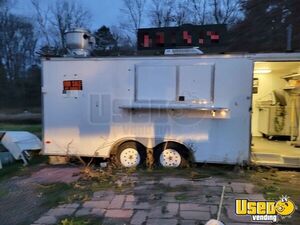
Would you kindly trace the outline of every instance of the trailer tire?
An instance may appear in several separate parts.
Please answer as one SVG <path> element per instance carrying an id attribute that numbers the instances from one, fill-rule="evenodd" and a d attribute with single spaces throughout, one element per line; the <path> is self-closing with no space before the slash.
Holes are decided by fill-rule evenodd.
<path id="1" fill-rule="evenodd" d="M 146 160 L 146 148 L 141 144 L 137 142 L 131 141 L 123 143 L 119 146 L 116 155 L 116 162 L 118 166 L 127 167 L 127 168 L 140 166 L 144 164 Z"/>
<path id="2" fill-rule="evenodd" d="M 163 143 L 157 146 L 154 152 L 154 156 L 156 165 L 160 167 L 176 168 L 183 167 L 187 167 L 189 164 L 188 157 L 189 159 L 189 152 L 187 148 L 179 144 L 172 142 L 168 142 L 170 143 Z"/>

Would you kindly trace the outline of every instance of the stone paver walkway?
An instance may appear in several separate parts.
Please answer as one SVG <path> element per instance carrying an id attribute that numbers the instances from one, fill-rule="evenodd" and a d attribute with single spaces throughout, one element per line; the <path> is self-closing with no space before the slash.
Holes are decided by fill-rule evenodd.
<path id="1" fill-rule="evenodd" d="M 235 216 L 234 211 L 234 202 L 236 198 L 247 198 L 253 200 L 264 200 L 263 196 L 255 191 L 254 185 L 250 183 L 241 183 L 237 182 L 227 183 L 224 180 L 216 178 L 211 178 L 196 180 L 190 180 L 182 178 L 168 177 L 160 180 L 145 178 L 148 180 L 139 179 L 133 188 L 125 190 L 121 193 L 116 193 L 112 191 L 99 191 L 94 193 L 91 199 L 82 203 L 78 203 L 61 205 L 50 210 L 37 220 L 33 225 L 41 225 L 56 224 L 62 219 L 67 217 L 92 216 L 101 218 L 103 224 L 121 224 L 144 225 L 181 225 L 204 224 L 211 218 L 216 218 L 219 203 L 223 185 L 226 185 L 224 204 L 222 209 L 221 220 L 227 225 L 244 225 L 253 224 L 248 216 L 240 217 Z"/>

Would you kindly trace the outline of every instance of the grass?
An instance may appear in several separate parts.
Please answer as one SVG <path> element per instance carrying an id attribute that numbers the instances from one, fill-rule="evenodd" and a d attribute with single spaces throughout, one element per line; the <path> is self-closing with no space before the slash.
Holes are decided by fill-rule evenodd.
<path id="1" fill-rule="evenodd" d="M 90 199 L 93 193 L 100 190 L 108 189 L 106 184 L 102 185 L 102 182 L 96 182 L 92 181 L 83 184 L 81 180 L 70 184 L 62 183 L 55 183 L 47 185 L 39 185 L 37 190 L 40 194 L 42 198 L 43 206 L 46 206 L 50 208 L 61 204 L 78 202 L 82 202 Z"/>
<path id="2" fill-rule="evenodd" d="M 179 201 L 183 201 L 188 199 L 188 196 L 186 194 L 182 193 L 183 194 L 179 194 L 175 196 L 175 199 Z"/>
<path id="3" fill-rule="evenodd" d="M 75 190 L 74 189 L 72 185 L 64 183 L 53 183 L 55 184 L 44 185 L 40 185 L 37 190 L 40 194 L 42 198 L 42 205 L 44 206 L 53 207 L 59 204 L 69 202 L 69 196 L 71 196 Z"/>
<path id="4" fill-rule="evenodd" d="M 42 163 L 43 163 L 47 162 L 48 158 L 47 156 L 35 156 L 29 161 L 29 165 L 28 166 L 24 166 L 22 161 L 17 161 L 11 164 L 5 165 L 3 167 L 0 171 L 0 181 L 2 181 L 10 178 L 14 176 L 23 176 L 28 175 L 33 171 Z"/>
<path id="5" fill-rule="evenodd" d="M 60 221 L 59 225 L 102 225 L 102 220 L 100 218 L 96 218 L 89 216 L 87 217 L 74 217 L 76 218 L 71 217 L 65 218 Z"/>
<path id="6" fill-rule="evenodd" d="M 166 173 L 167 174 L 178 177 L 188 178 L 194 180 L 203 179 L 211 177 L 222 177 L 234 179 L 238 179 L 243 177 L 243 175 L 235 172 L 235 167 L 231 165 L 217 165 L 207 164 L 199 165 L 201 164 L 197 165 L 198 166 L 187 168 L 177 168 L 179 169 L 171 168 L 156 168 L 152 170 L 141 170 L 140 169 L 139 174 L 146 176 L 153 176 L 157 178 L 158 179 L 164 177 Z"/>
<path id="7" fill-rule="evenodd" d="M 2 198 L 6 196 L 9 192 L 6 188 L 2 188 L 1 186 L 0 191 L 0 198 Z"/>
<path id="8" fill-rule="evenodd" d="M 112 173 L 104 172 L 90 172 L 90 175 L 94 176 L 89 178 L 89 174 L 87 174 L 77 181 L 73 183 L 69 184 L 63 183 L 55 183 L 48 185 L 41 185 L 38 187 L 38 191 L 42 197 L 43 205 L 49 207 L 53 207 L 60 204 L 78 202 L 82 202 L 90 199 L 94 192 L 104 190 L 113 190 L 116 192 L 121 192 L 128 188 L 132 185 L 124 181 L 122 186 L 117 185 L 116 181 L 120 179 L 125 174 L 117 174 L 118 172 L 117 170 Z"/>
<path id="9" fill-rule="evenodd" d="M 41 137 L 42 132 L 42 128 L 41 124 L 27 124 L 9 123 L 0 123 L 0 130 L 7 131 L 27 131 L 35 134 L 40 137 Z"/>
<path id="10" fill-rule="evenodd" d="M 260 171 L 247 171 L 248 179 L 257 185 L 258 189 L 264 194 L 267 199 L 272 200 L 277 200 L 282 195 L 287 195 L 293 199 L 297 205 L 300 205 L 300 188 L 299 190 L 300 182 L 300 173 L 295 171 L 289 171 L 269 169 L 267 169 Z"/>
<path id="11" fill-rule="evenodd" d="M 9 114 L 16 114 L 23 113 L 25 109 L 23 107 L 21 108 L 4 108 L 0 109 L 0 113 Z M 26 108 L 26 110 L 32 113 L 41 113 L 41 107 L 33 107 L 29 108 Z"/>
<path id="12" fill-rule="evenodd" d="M 300 184 L 300 175 L 299 171 L 291 170 L 290 171 L 281 169 L 281 170 L 265 168 L 260 168 L 260 170 L 250 170 L 245 172 L 245 179 L 255 184 L 257 188 L 258 192 L 263 193 L 264 197 L 268 200 L 278 200 L 283 195 L 288 195 L 295 204 L 299 207 L 300 203 L 300 188 L 299 190 Z M 297 224 L 300 220 L 300 214 L 297 209 L 294 214 L 283 224 Z"/>
<path id="13" fill-rule="evenodd" d="M 165 193 L 168 192 L 184 192 L 190 190 L 190 186 L 188 185 L 177 185 L 173 187 L 173 186 L 163 184 L 159 183 L 160 184 L 156 184 L 156 187 L 160 190 Z"/>

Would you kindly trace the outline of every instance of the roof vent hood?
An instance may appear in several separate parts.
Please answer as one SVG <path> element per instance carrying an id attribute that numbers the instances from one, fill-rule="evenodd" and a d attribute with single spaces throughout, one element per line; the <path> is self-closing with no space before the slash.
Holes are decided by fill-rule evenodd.
<path id="1" fill-rule="evenodd" d="M 65 32 L 65 39 L 66 47 L 68 51 L 68 55 L 70 56 L 79 57 L 86 57 L 90 56 L 91 53 L 94 48 L 95 44 L 95 39 L 88 29 L 80 28 L 75 28 Z"/>

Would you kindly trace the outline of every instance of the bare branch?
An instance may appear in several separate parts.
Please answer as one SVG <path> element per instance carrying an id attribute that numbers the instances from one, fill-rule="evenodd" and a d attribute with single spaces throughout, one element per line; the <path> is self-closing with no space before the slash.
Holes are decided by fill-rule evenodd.
<path id="1" fill-rule="evenodd" d="M 123 5 L 125 6 L 121 9 L 120 10 L 126 17 L 127 18 L 120 23 L 120 24 L 123 29 L 134 34 L 136 34 L 137 30 L 141 27 L 144 13 L 145 3 L 146 5 L 146 0 L 123 0 Z"/>
<path id="2" fill-rule="evenodd" d="M 174 20 L 175 9 L 176 5 L 176 1 L 174 0 L 167 0 L 163 1 L 159 0 L 152 0 L 151 3 L 151 7 L 148 13 L 150 17 L 151 23 L 153 26 L 158 27 L 166 27 L 171 25 Z"/>
<path id="3" fill-rule="evenodd" d="M 215 23 L 220 24 L 231 24 L 237 21 L 238 17 L 238 13 L 241 12 L 240 1 L 238 0 L 212 0 L 211 6 L 212 8 L 212 15 L 214 19 Z"/>
<path id="4" fill-rule="evenodd" d="M 181 1 L 177 3 L 174 12 L 173 20 L 175 24 L 175 25 L 180 26 L 183 24 L 191 22 L 191 18 L 190 16 L 192 11 L 191 10 L 189 7 L 190 0 L 186 0 L 185 1 Z"/>
<path id="5" fill-rule="evenodd" d="M 207 0 L 191 0 L 191 11 L 194 18 L 193 22 L 196 24 L 200 25 L 204 25 L 204 24 L 208 23 L 208 13 Z"/>
<path id="6" fill-rule="evenodd" d="M 38 27 L 42 35 L 45 39 L 46 41 L 46 45 L 49 46 L 51 45 L 50 40 L 48 29 L 49 18 L 48 17 L 49 11 L 49 7 L 47 11 L 43 11 L 40 6 L 38 0 L 31 0 L 32 5 L 36 12 L 36 21 L 38 25 Z"/>

